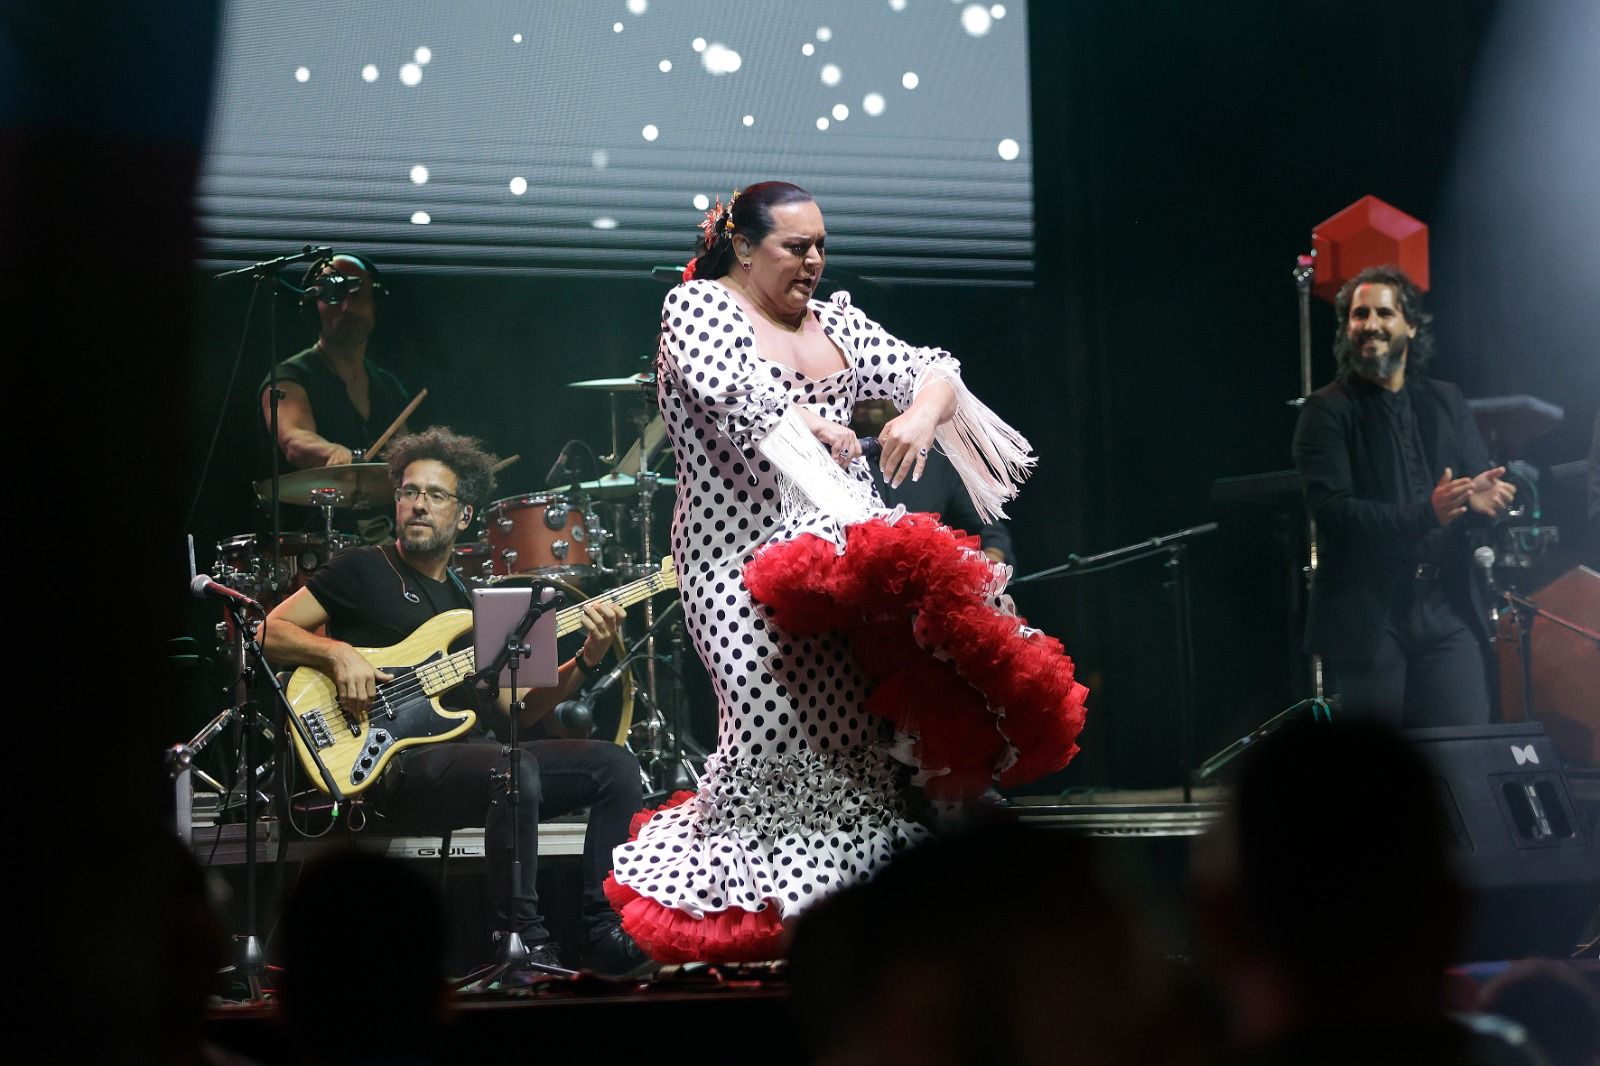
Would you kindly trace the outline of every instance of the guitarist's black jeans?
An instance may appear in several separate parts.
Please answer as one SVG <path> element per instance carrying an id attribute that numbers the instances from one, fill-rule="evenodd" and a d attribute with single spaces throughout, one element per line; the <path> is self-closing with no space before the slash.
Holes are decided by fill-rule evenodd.
<path id="1" fill-rule="evenodd" d="M 513 895 L 508 899 L 511 858 L 511 817 L 505 800 L 507 759 L 500 743 L 480 737 L 410 749 L 400 754 L 374 793 L 377 807 L 396 830 L 432 834 L 469 826 L 484 826 L 487 871 L 495 898 L 499 928 L 508 923 L 531 946 L 548 941 L 550 934 L 539 911 L 536 887 L 539 820 L 590 807 L 582 863 L 582 922 L 589 937 L 620 921 L 603 895 L 603 883 L 612 866 L 612 848 L 626 841 L 631 817 L 643 807 L 638 759 L 622 747 L 596 740 L 537 740 L 522 743 L 520 834 L 522 878 Z"/>

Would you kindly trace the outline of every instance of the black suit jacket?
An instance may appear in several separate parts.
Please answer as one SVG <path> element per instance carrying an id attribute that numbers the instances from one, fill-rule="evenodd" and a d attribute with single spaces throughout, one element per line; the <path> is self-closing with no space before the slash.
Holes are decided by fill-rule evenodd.
<path id="1" fill-rule="evenodd" d="M 1301 411 L 1294 436 L 1294 455 L 1309 510 L 1317 523 L 1319 566 L 1310 598 L 1305 649 L 1330 658 L 1355 660 L 1370 659 L 1405 583 L 1412 581 L 1424 538 L 1439 527 L 1430 502 L 1432 483 L 1413 499 L 1402 499 L 1400 460 L 1374 385 L 1342 378 L 1310 395 Z M 1435 481 L 1448 466 L 1456 477 L 1475 476 L 1490 467 L 1486 449 L 1458 387 L 1412 373 L 1408 386 L 1431 476 Z M 1473 621 L 1481 639 L 1489 639 L 1483 591 L 1473 572 L 1471 532 L 1486 522 L 1470 512 L 1446 528 L 1437 558 L 1445 591 L 1462 615 Z"/>

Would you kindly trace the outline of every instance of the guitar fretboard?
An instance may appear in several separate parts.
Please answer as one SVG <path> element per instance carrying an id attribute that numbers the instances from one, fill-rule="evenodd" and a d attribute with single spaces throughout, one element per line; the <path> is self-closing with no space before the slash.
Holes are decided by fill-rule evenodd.
<path id="1" fill-rule="evenodd" d="M 475 653 L 473 648 L 466 648 L 435 662 L 420 666 L 409 679 L 400 679 L 379 687 L 380 693 L 389 686 L 404 681 L 411 685 L 420 683 L 424 695 L 432 698 L 465 681 L 475 671 Z M 607 601 L 625 607 L 640 602 L 677 585 L 676 571 L 663 568 L 660 572 L 596 596 L 583 602 Z M 582 603 L 558 611 L 556 618 L 556 633 L 558 638 L 582 629 Z"/>

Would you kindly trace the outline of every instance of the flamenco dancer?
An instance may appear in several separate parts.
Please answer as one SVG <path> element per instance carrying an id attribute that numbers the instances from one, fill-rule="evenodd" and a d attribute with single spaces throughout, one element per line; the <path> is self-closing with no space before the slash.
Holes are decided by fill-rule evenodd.
<path id="1" fill-rule="evenodd" d="M 880 430 L 882 472 L 891 485 L 918 478 L 935 446 L 951 460 L 984 520 L 993 520 L 1034 462 L 1025 440 L 967 391 L 949 353 L 900 342 L 837 294 L 828 303 L 811 299 L 825 265 L 823 213 L 805 189 L 775 180 L 751 186 L 708 213 L 694 260 L 664 303 L 658 361 L 660 405 L 674 449 L 680 486 L 671 535 L 688 627 L 719 700 L 719 737 L 699 789 L 636 821 L 636 837 L 616 849 L 607 893 L 631 937 L 659 961 L 746 961 L 781 957 L 784 922 L 827 893 L 865 878 L 927 831 L 905 818 L 900 765 L 935 799 L 955 799 L 1053 772 L 1075 755 L 1086 695 L 1059 643 L 1022 623 L 1002 593 L 1010 569 L 984 557 L 975 538 L 954 533 L 932 517 L 883 507 L 848 419 L 855 402 L 883 398 L 901 412 Z"/>

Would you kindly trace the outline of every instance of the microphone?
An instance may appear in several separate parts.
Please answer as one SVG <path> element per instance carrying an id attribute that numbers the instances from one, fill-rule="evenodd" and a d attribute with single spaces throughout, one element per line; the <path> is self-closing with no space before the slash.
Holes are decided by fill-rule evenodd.
<path id="1" fill-rule="evenodd" d="M 1490 546 L 1484 545 L 1475 549 L 1473 553 L 1473 562 L 1482 569 L 1489 591 L 1493 594 L 1498 594 L 1499 590 L 1494 578 L 1493 569 L 1496 562 L 1496 554 Z"/>
<path id="2" fill-rule="evenodd" d="M 632 661 L 631 656 L 620 661 L 618 665 L 589 687 L 583 690 L 575 697 L 557 704 L 552 713 L 565 731 L 586 737 L 593 733 L 593 708 L 598 699 L 616 685 L 627 671 Z"/>
<path id="3" fill-rule="evenodd" d="M 870 463 L 878 458 L 882 452 L 882 446 L 879 440 L 874 436 L 858 438 L 858 444 L 861 450 L 862 457 Z"/>
<path id="4" fill-rule="evenodd" d="M 364 279 L 358 276 L 338 274 L 325 274 L 317 278 L 311 288 L 316 294 L 316 298 L 322 302 L 332 305 L 343 303 L 351 292 L 359 288 Z"/>
<path id="5" fill-rule="evenodd" d="M 208 575 L 199 573 L 191 581 L 189 587 L 192 595 L 199 599 L 212 598 L 246 610 L 254 611 L 264 616 L 267 612 L 261 604 L 244 594 L 215 581 Z"/>
<path id="6" fill-rule="evenodd" d="M 547 486 L 556 484 L 556 479 L 567 466 L 569 461 L 568 449 L 573 442 L 569 440 L 561 449 L 552 466 L 546 475 L 545 482 Z"/>

